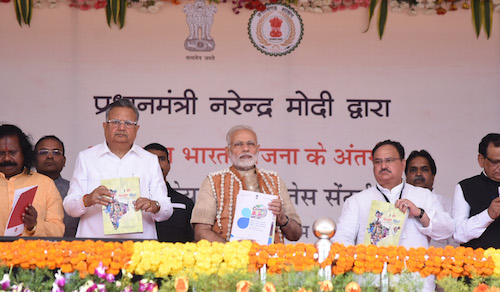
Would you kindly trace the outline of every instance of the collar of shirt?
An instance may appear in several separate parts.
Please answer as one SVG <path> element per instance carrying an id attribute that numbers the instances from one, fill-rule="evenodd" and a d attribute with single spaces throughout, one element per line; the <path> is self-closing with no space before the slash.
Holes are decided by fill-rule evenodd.
<path id="1" fill-rule="evenodd" d="M 101 146 L 98 150 L 98 155 L 99 157 L 105 155 L 116 155 L 113 153 L 111 151 L 107 145 L 107 144 L 105 140 L 104 143 L 100 145 Z M 143 158 L 140 151 L 138 151 L 138 149 L 142 149 L 134 143 L 131 148 L 125 155 L 123 158 L 124 158 L 133 153 L 141 158 Z M 95 146 L 98 147 L 100 147 L 99 146 Z"/>
<path id="2" fill-rule="evenodd" d="M 16 175 L 11 177 L 12 180 L 12 178 L 16 179 L 17 177 L 21 177 L 22 175 L 27 174 L 27 169 L 24 167 L 22 172 Z M 7 180 L 4 173 L 2 172 L 0 172 L 0 178 L 5 179 L 3 180 Z"/>
<path id="3" fill-rule="evenodd" d="M 404 180 L 403 182 L 396 186 L 391 190 L 384 188 L 380 185 L 377 182 L 377 186 L 380 191 L 389 199 L 389 201 L 394 203 L 395 201 L 399 199 L 399 196 L 402 190 L 404 183 L 405 185 Z"/>
<path id="4" fill-rule="evenodd" d="M 241 171 L 237 170 L 242 178 L 245 180 L 245 183 L 247 187 L 247 190 L 257 192 L 261 191 L 260 190 L 258 183 L 256 168 L 253 168 L 249 170 Z"/>

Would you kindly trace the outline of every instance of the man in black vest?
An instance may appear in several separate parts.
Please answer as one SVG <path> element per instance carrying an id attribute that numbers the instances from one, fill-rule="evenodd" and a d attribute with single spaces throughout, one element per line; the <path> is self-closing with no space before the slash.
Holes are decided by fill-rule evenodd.
<path id="1" fill-rule="evenodd" d="M 480 247 L 485 249 L 491 247 L 500 248 L 500 179 L 500 134 L 496 133 L 490 133 L 483 138 L 479 145 L 478 163 L 484 169 L 481 174 L 461 181 L 456 187 L 454 197 L 452 213 L 456 228 L 454 235 L 455 239 L 464 246 L 468 246 L 474 248 Z"/>

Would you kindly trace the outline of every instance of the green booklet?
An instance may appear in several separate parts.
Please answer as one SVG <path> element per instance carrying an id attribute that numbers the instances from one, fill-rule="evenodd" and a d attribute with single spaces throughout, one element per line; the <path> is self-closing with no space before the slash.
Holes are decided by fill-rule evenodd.
<path id="1" fill-rule="evenodd" d="M 402 212 L 391 203 L 381 201 L 373 200 L 371 206 L 369 214 L 367 227 L 363 243 L 366 245 L 373 244 L 379 246 L 397 246 L 399 243 L 404 224 L 408 215 Z"/>
<path id="2" fill-rule="evenodd" d="M 128 178 L 121 178 L 101 180 L 101 184 L 109 189 L 114 196 L 112 199 L 114 201 L 107 206 L 102 206 L 103 224 L 104 235 L 131 233 L 143 233 L 142 210 L 136 211 L 134 207 L 134 203 L 140 196 L 140 188 L 139 177 L 130 177 Z"/>

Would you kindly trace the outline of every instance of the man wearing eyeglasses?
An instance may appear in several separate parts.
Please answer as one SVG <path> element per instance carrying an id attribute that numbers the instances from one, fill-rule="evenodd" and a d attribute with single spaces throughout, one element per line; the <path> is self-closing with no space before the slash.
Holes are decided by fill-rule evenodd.
<path id="1" fill-rule="evenodd" d="M 491 133 L 483 137 L 479 145 L 478 163 L 483 170 L 481 174 L 475 176 L 461 181 L 456 187 L 453 201 L 452 214 L 456 228 L 453 238 L 464 246 L 475 248 L 500 248 L 500 168 L 500 134 L 496 133 Z"/>
<path id="2" fill-rule="evenodd" d="M 61 237 L 64 233 L 62 199 L 54 183 L 51 179 L 44 175 L 30 171 L 33 164 L 33 148 L 29 138 L 17 127 L 13 125 L 4 124 L 0 126 L 0 200 L 3 202 L 0 205 L 0 236 L 19 236 L 54 237 Z M 29 190 L 35 190 L 34 198 L 32 203 L 28 204 L 21 216 L 22 223 L 24 224 L 24 230 L 20 230 L 13 226 L 6 231 L 10 213 L 14 204 L 16 193 L 20 194 Z"/>
<path id="3" fill-rule="evenodd" d="M 105 142 L 83 151 L 78 155 L 73 176 L 70 182 L 70 188 L 68 194 L 63 203 L 66 211 L 70 216 L 81 218 L 77 231 L 76 237 L 93 238 L 118 238 L 157 239 L 155 221 L 162 221 L 168 219 L 172 214 L 173 210 L 156 156 L 138 146 L 134 143 L 139 127 L 138 123 L 139 112 L 129 99 L 119 99 L 112 103 L 106 110 L 106 121 L 103 123 Z M 135 211 L 142 211 L 142 222 L 143 232 L 122 234 L 104 234 L 102 207 L 114 203 L 112 192 L 100 182 L 105 179 L 127 178 L 138 177 L 140 185 L 140 196 L 134 203 Z"/>
<path id="4" fill-rule="evenodd" d="M 230 129 L 226 136 L 227 145 L 226 152 L 233 165 L 227 169 L 209 174 L 202 184 L 198 193 L 192 215 L 191 223 L 193 223 L 195 235 L 195 240 L 205 239 L 212 242 L 226 242 L 230 240 L 231 225 L 233 221 L 236 197 L 240 189 L 276 195 L 277 199 L 272 200 L 268 207 L 276 216 L 276 228 L 275 243 L 283 242 L 283 237 L 292 241 L 298 241 L 302 234 L 301 221 L 292 203 L 285 184 L 275 172 L 256 168 L 260 145 L 258 144 L 256 134 L 250 126 L 240 125 Z"/>
<path id="5" fill-rule="evenodd" d="M 452 237 L 454 230 L 453 220 L 443 209 L 437 197 L 427 189 L 416 187 L 403 181 L 403 173 L 406 164 L 403 147 L 399 142 L 388 140 L 377 143 L 372 151 L 373 165 L 373 172 L 377 183 L 375 186 L 355 194 L 347 199 L 343 205 L 341 214 L 338 220 L 337 231 L 332 240 L 347 245 L 363 244 L 369 224 L 369 217 L 372 201 L 384 201 L 393 205 L 403 213 L 408 212 L 408 216 L 402 230 L 399 245 L 409 248 L 429 247 L 429 239 L 442 240 Z M 427 277 L 424 282 L 422 291 L 434 291 L 435 285 L 432 277 Z"/>
<path id="6" fill-rule="evenodd" d="M 69 188 L 69 181 L 61 177 L 61 172 L 65 166 L 66 161 L 64 143 L 57 137 L 53 135 L 48 135 L 39 139 L 35 146 L 35 165 L 36 171 L 49 177 L 53 180 L 63 200 L 66 196 Z M 74 218 L 70 216 L 65 212 L 64 217 L 65 232 L 63 237 L 69 237 L 74 238 L 76 234 L 79 218 Z"/>

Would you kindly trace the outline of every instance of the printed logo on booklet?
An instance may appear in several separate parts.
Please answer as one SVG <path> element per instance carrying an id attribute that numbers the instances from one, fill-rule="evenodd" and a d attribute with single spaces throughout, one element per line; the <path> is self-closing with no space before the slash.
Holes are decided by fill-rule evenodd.
<path id="1" fill-rule="evenodd" d="M 263 11 L 255 11 L 251 17 L 249 23 L 249 35 L 250 39 L 256 48 L 267 55 L 274 56 L 283 56 L 293 51 L 299 44 L 303 35 L 303 25 L 299 14 L 290 6 L 282 4 L 266 4 L 266 9 Z"/>

